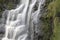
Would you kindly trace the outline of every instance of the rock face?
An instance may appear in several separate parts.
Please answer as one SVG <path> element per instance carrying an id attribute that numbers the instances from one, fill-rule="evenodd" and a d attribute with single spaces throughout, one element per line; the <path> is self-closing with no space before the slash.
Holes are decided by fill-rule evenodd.
<path id="1" fill-rule="evenodd" d="M 40 39 L 41 38 L 41 40 L 60 40 L 59 36 L 60 37 L 60 21 L 59 21 L 60 20 L 60 0 L 55 0 L 53 1 L 53 0 L 46 0 L 46 3 L 44 4 L 45 6 L 43 6 L 43 10 L 42 13 L 44 13 L 40 19 L 42 23 L 41 24 L 40 26 L 41 26 L 41 29 L 40 29 L 42 31 L 42 35 L 40 34 L 40 36 L 38 38 Z M 3 27 L 4 27 L 4 25 L 6 22 L 5 22 L 6 21 L 6 17 L 7 15 L 6 12 L 7 10 L 5 11 L 5 13 L 3 14 L 4 16 L 3 18 L 4 20 L 2 21 L 2 11 L 4 11 L 5 9 L 14 9 L 18 3 L 20 2 L 19 0 L 0 0 L 0 18 L 1 20 L 0 20 L 0 35 L 2 33 L 4 34 L 4 30 L 5 30 Z M 2 30 L 3 28 L 4 30 Z M 4 18 L 5 17 L 5 19 Z M 36 10 L 36 9 L 35 9 Z M 4 22 L 3 21 L 4 21 Z M 3 26 L 3 27 L 2 26 Z"/>
<path id="2" fill-rule="evenodd" d="M 19 0 L 0 0 L 0 18 L 1 20 L 0 20 L 0 27 L 1 28 L 0 31 L 4 30 L 2 29 L 2 26 L 4 26 L 6 20 L 6 16 L 7 16 L 6 12 L 8 9 L 14 9 L 16 6 L 20 2 Z M 4 14 L 2 14 L 4 10 L 5 12 Z M 7 9 L 7 10 L 6 9 Z M 6 10 L 6 11 L 5 11 Z"/>
<path id="3" fill-rule="evenodd" d="M 5 33 L 5 29 L 4 27 L 6 22 L 7 14 L 6 12 L 7 12 L 7 10 L 14 9 L 18 3 L 20 2 L 19 0 L 0 0 L 0 40 L 1 40 L 2 37 L 4 36 Z M 3 11 L 4 11 L 4 14 L 3 14 Z M 6 9 L 8 9 L 6 10 Z M 6 10 L 6 11 L 5 10 Z"/>
<path id="4" fill-rule="evenodd" d="M 0 40 L 1 40 L 2 37 L 4 37 L 5 31 L 5 27 L 7 16 L 8 10 L 5 10 L 2 15 L 2 17 L 0 17 Z"/>
<path id="5" fill-rule="evenodd" d="M 16 5 L 21 1 L 17 0 L 0 0 L 0 10 L 10 9 L 16 7 Z"/>
<path id="6" fill-rule="evenodd" d="M 7 10 L 10 9 L 14 9 L 16 6 L 20 1 L 18 0 L 0 0 L 0 18 L 2 15 L 2 10 L 3 12 L 6 8 Z"/>
<path id="7" fill-rule="evenodd" d="M 18 3 L 20 2 L 19 0 L 0 0 L 0 18 L 2 19 L 0 20 L 1 21 L 0 24 L 1 26 L 0 26 L 0 34 L 1 36 L 0 37 L 4 37 L 2 35 L 4 35 L 5 32 L 4 30 L 6 29 L 4 27 L 6 22 L 6 17 L 7 17 L 7 14 L 6 13 L 8 9 L 14 9 Z M 51 34 L 49 34 L 50 33 L 51 28 L 50 29 L 48 29 L 48 25 L 50 25 L 47 23 L 47 21 L 44 20 L 44 17 L 43 20 L 41 20 L 42 18 L 39 19 L 41 20 L 41 25 L 39 26 L 39 28 L 41 27 L 41 29 L 40 29 L 41 31 L 39 32 L 39 35 L 38 35 L 38 40 L 49 40 L 50 36 L 49 35 L 51 35 Z M 43 8 L 44 6 L 42 5 L 43 11 L 41 10 L 42 12 L 41 13 L 44 13 L 43 11 L 45 11 L 44 9 L 46 9 L 46 7 L 45 8 Z M 36 9 L 37 8 L 37 6 L 35 7 L 35 10 L 38 10 Z M 4 11 L 4 14 L 2 14 L 2 11 Z M 7 9 L 6 11 L 3 10 Z M 47 1 L 46 3 L 48 2 L 48 0 Z M 46 21 L 44 22 L 44 21 Z M 46 5 L 47 6 L 47 5 Z M 3 15 L 3 16 L 2 16 Z M 44 21 L 43 21 L 44 20 Z M 47 24 L 48 24 L 48 25 Z"/>

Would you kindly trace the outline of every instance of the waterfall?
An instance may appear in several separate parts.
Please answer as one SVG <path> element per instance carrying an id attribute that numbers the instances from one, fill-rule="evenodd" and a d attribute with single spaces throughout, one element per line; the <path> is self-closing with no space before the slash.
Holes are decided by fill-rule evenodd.
<path id="1" fill-rule="evenodd" d="M 35 36 L 34 37 L 35 33 L 39 33 L 38 25 L 39 21 L 39 17 L 41 16 L 41 11 L 40 13 L 41 9 L 42 6 L 41 5 L 46 1 L 44 0 L 20 0 L 20 4 L 15 8 L 17 9 L 8 10 L 7 18 L 5 27 L 6 31 L 5 29 L 5 36 L 1 39 L 4 40 L 35 40 L 34 38 Z M 37 6 L 36 10 L 34 10 L 35 8 L 35 6 Z"/>

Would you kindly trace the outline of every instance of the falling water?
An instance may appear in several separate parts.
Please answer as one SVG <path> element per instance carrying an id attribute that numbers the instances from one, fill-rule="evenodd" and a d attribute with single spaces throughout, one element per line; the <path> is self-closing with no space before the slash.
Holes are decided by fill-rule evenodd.
<path id="1" fill-rule="evenodd" d="M 8 11 L 8 16 L 7 17 L 5 28 L 6 30 L 5 30 L 5 36 L 2 38 L 2 40 L 34 40 L 34 32 L 38 33 L 39 31 L 38 31 L 38 22 L 39 22 L 39 17 L 42 15 L 40 14 L 41 6 L 44 3 L 45 0 L 20 0 L 20 4 L 17 7 L 16 9 L 13 9 Z M 37 4 L 38 7 L 37 7 L 37 10 L 34 10 L 34 8 L 36 5 Z M 34 30 L 34 27 L 35 27 L 35 30 Z M 40 16 L 39 15 L 40 15 Z"/>

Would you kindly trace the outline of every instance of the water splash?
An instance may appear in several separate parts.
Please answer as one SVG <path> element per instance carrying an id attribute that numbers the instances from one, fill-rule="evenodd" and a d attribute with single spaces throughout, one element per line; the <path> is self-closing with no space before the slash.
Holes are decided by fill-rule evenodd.
<path id="1" fill-rule="evenodd" d="M 21 1 L 21 5 L 20 5 L 15 9 L 10 10 L 8 13 L 7 19 L 5 27 L 6 28 L 5 33 L 5 37 L 1 39 L 4 40 L 34 40 L 34 32 L 38 33 L 39 32 L 38 29 L 38 25 L 37 25 L 39 21 L 39 17 L 41 16 L 38 16 L 42 14 L 40 14 L 41 6 L 44 2 L 46 0 L 30 0 L 32 1 L 28 0 L 19 0 Z M 34 8 L 34 7 L 36 4 L 37 3 L 38 3 L 38 7 L 36 11 L 33 12 Z M 34 28 L 34 24 L 35 26 L 35 31 Z"/>

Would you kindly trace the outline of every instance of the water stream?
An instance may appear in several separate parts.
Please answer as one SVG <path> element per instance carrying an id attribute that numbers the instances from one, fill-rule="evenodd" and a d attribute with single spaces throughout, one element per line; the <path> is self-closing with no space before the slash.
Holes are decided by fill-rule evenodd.
<path id="1" fill-rule="evenodd" d="M 38 28 L 39 18 L 41 16 L 40 9 L 41 11 L 41 6 L 44 2 L 46 0 L 20 0 L 20 5 L 17 6 L 16 9 L 9 10 L 8 13 L 8 14 L 5 27 L 6 31 L 5 29 L 5 36 L 1 39 L 4 40 L 34 40 L 34 32 L 37 33 L 39 32 Z M 36 5 L 37 3 L 37 10 L 34 10 L 34 8 Z"/>

